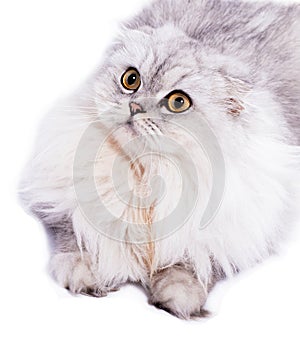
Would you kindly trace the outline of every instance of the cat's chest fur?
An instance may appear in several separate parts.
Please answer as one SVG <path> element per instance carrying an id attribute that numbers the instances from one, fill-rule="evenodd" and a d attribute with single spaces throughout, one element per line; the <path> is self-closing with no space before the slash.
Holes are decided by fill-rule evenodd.
<path id="1" fill-rule="evenodd" d="M 96 160 L 94 170 L 95 186 L 97 193 L 98 199 L 92 202 L 98 215 L 99 225 L 98 231 L 103 234 L 100 241 L 115 242 L 117 247 L 125 251 L 128 260 L 128 256 L 149 275 L 157 264 L 157 260 L 163 259 L 162 252 L 166 250 L 162 245 L 172 241 L 172 236 L 176 231 L 178 242 L 178 253 L 184 252 L 188 245 L 188 239 L 192 224 L 202 211 L 201 204 L 204 204 L 203 200 L 198 199 L 188 204 L 187 200 L 194 196 L 191 191 L 183 193 L 188 180 L 193 181 L 197 179 L 191 176 L 187 167 L 185 176 L 183 168 L 179 169 L 174 162 L 171 154 L 160 154 L 145 149 L 134 156 L 130 155 L 123 150 L 120 139 L 110 135 L 100 148 Z M 198 208 L 198 214 L 188 210 L 192 203 L 194 208 Z M 202 189 L 208 190 L 208 185 L 203 184 Z M 180 207 L 183 203 L 186 207 L 186 211 Z M 196 181 L 193 187 L 200 184 Z M 190 230 L 186 231 L 188 225 Z M 182 222 L 178 219 L 182 218 Z"/>

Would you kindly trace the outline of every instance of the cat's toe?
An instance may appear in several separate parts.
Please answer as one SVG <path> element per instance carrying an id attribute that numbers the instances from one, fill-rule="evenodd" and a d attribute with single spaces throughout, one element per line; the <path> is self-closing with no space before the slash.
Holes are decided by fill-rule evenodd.
<path id="1" fill-rule="evenodd" d="M 208 315 L 208 312 L 203 309 L 205 303 L 207 298 L 207 292 L 194 275 L 183 267 L 176 265 L 160 271 L 153 276 L 150 286 L 150 295 L 149 302 L 155 306 L 168 312 L 180 318 L 187 319 L 194 317 L 203 317 Z"/>
<path id="2" fill-rule="evenodd" d="M 105 297 L 109 294 L 108 293 L 119 291 L 121 289 L 118 287 L 110 287 L 112 288 L 107 287 L 103 287 L 99 288 L 100 287 L 96 285 L 94 286 L 86 287 L 82 289 L 81 288 L 80 294 L 83 295 L 91 297 L 100 298 Z"/>
<path id="3" fill-rule="evenodd" d="M 89 287 L 82 289 L 80 293 L 82 295 L 91 297 L 100 298 L 104 297 L 108 295 L 108 291 L 101 289 L 100 289 L 96 287 Z"/>

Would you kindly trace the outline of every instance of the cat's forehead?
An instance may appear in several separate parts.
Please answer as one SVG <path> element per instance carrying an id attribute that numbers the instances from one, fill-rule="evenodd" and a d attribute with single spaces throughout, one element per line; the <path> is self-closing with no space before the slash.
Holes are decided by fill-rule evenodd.
<path id="1" fill-rule="evenodd" d="M 195 47 L 192 41 L 180 30 L 173 26 L 167 25 L 157 29 L 144 28 L 143 30 L 129 30 L 122 34 L 119 41 L 119 47 L 115 52 L 113 60 L 114 64 L 120 72 L 130 67 L 136 68 L 144 79 L 146 79 L 149 86 L 159 83 L 163 86 L 165 84 L 172 87 L 172 83 L 178 82 L 178 80 L 182 79 L 201 67 L 201 63 L 195 52 Z"/>

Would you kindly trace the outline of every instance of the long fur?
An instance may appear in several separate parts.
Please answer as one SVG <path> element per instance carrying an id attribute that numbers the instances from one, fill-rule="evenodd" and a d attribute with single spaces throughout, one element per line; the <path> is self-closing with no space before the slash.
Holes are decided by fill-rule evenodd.
<path id="1" fill-rule="evenodd" d="M 283 6 L 275 4 L 212 0 L 162 0 L 156 1 L 122 26 L 121 33 L 109 49 L 101 66 L 79 91 L 63 102 L 46 117 L 41 127 L 35 152 L 25 172 L 21 187 L 21 194 L 26 209 L 38 215 L 50 230 L 54 228 L 58 245 L 54 249 L 54 255 L 74 251 L 88 253 L 92 261 L 91 269 L 99 286 L 113 288 L 128 281 L 142 282 L 145 286 L 155 272 L 178 263 L 188 263 L 199 280 L 207 287 L 218 276 L 230 276 L 236 272 L 253 266 L 276 250 L 287 233 L 293 216 L 297 209 L 295 197 L 299 191 L 300 133 L 300 5 Z M 159 173 L 165 180 L 169 197 L 157 207 L 150 205 L 146 211 L 123 206 L 114 193 L 110 179 L 114 157 L 121 157 L 119 174 L 125 182 L 131 155 L 121 147 L 132 138 L 123 127 L 129 116 L 128 104 L 130 100 L 140 101 L 150 97 L 159 100 L 174 89 L 183 89 L 193 100 L 192 111 L 181 116 L 169 118 L 179 123 L 184 119 L 194 124 L 204 120 L 217 138 L 224 159 L 226 183 L 221 204 L 215 216 L 205 228 L 198 227 L 209 195 L 213 178 L 205 153 L 194 146 L 181 129 L 165 128 L 164 135 L 177 141 L 191 156 L 197 167 L 198 179 L 190 178 L 190 189 L 195 184 L 202 188 L 195 212 L 181 228 L 161 239 L 156 238 L 150 224 L 167 214 L 180 195 L 181 188 L 178 182 L 178 173 L 163 160 L 146 160 L 141 164 L 143 171 L 132 179 L 148 185 L 152 173 Z M 97 219 L 107 226 L 115 220 L 112 216 L 120 216 L 119 223 L 109 237 L 95 229 L 84 216 L 74 189 L 74 163 L 82 135 L 94 121 L 95 130 L 85 144 L 86 151 L 98 140 L 110 135 L 94 165 L 97 190 L 105 203 L 105 211 L 97 210 L 97 200 L 85 195 Z M 126 69 L 133 65 L 142 75 L 142 88 L 132 95 L 123 90 L 119 80 Z M 76 180 L 85 183 L 91 164 L 84 162 L 84 156 L 76 172 Z M 145 134 L 155 143 L 156 133 L 151 133 L 144 125 Z M 183 162 L 181 171 L 188 174 L 189 170 Z M 112 218 L 107 220 L 107 208 L 111 211 Z M 111 137 L 112 128 L 121 128 Z M 126 190 L 121 179 L 119 190 Z M 138 226 L 129 225 L 134 220 Z M 126 221 L 120 217 L 127 214 Z"/>

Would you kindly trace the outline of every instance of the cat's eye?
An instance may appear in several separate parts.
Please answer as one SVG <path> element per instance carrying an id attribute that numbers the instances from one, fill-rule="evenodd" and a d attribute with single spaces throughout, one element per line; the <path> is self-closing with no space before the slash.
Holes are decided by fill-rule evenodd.
<path id="1" fill-rule="evenodd" d="M 192 103 L 192 102 L 188 95 L 181 91 L 175 91 L 171 93 L 164 99 L 164 105 L 170 112 L 177 113 L 182 113 L 186 111 L 191 107 Z"/>
<path id="2" fill-rule="evenodd" d="M 130 68 L 122 75 L 121 82 L 123 87 L 128 90 L 133 91 L 137 91 L 141 84 L 141 80 L 139 72 L 134 68 Z"/>

